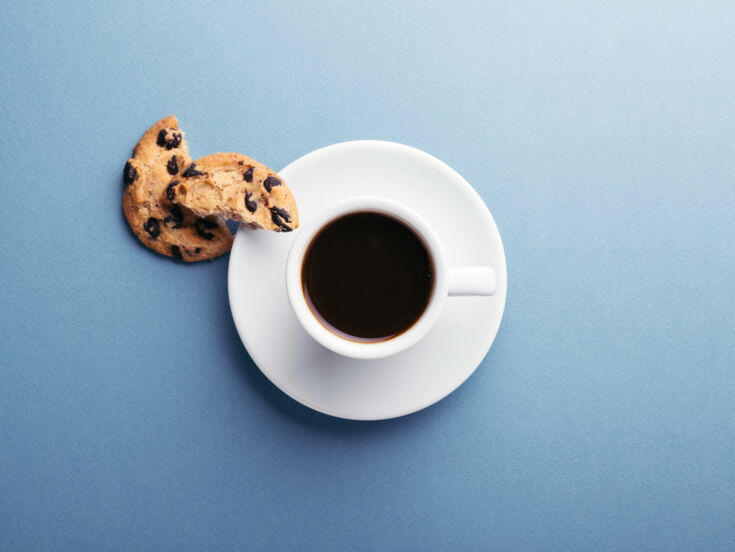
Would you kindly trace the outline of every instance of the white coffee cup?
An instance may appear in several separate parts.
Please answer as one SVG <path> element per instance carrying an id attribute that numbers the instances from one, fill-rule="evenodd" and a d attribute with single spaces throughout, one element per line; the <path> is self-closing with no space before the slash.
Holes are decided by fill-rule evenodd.
<path id="1" fill-rule="evenodd" d="M 298 319 L 309 335 L 322 345 L 336 353 L 356 359 L 376 359 L 396 354 L 414 345 L 424 337 L 439 319 L 445 301 L 448 296 L 488 296 L 494 294 L 496 287 L 496 274 L 492 267 L 448 267 L 444 252 L 435 233 L 427 222 L 411 209 L 395 201 L 376 197 L 358 197 L 335 204 L 310 219 L 298 230 L 289 252 L 286 271 L 286 283 L 289 300 Z M 372 212 L 386 215 L 400 221 L 414 232 L 424 244 L 433 261 L 433 287 L 428 304 L 423 313 L 409 329 L 398 335 L 385 341 L 371 342 L 352 341 L 329 330 L 313 313 L 304 294 L 302 279 L 302 267 L 305 253 L 315 236 L 332 221 L 346 215 L 358 212 Z"/>

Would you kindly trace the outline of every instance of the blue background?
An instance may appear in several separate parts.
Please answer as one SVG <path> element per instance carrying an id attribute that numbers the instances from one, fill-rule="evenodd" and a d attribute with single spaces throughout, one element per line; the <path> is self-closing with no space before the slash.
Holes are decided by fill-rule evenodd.
<path id="1" fill-rule="evenodd" d="M 735 537 L 735 7 L 729 2 L 348 3 L 319 1 L 247 3 L 4 3 L 0 23 L 0 287 L 0 551 L 116 550 L 734 550 Z M 505 319 L 489 356 L 465 385 L 446 400 L 418 414 L 380 423 L 348 422 L 313 412 L 284 396 L 262 376 L 242 348 L 229 314 L 225 284 L 228 258 L 189 267 L 147 252 L 129 232 L 120 212 L 122 166 L 142 131 L 169 112 L 180 118 L 194 156 L 236 149 L 278 168 L 320 146 L 351 139 L 387 139 L 414 145 L 443 159 L 472 182 L 492 210 L 505 241 L 509 267 L 509 293 Z"/>

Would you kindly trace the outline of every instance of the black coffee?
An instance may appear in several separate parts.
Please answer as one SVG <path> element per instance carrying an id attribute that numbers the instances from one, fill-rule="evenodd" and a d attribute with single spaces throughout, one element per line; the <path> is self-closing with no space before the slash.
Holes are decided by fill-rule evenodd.
<path id="1" fill-rule="evenodd" d="M 306 299 L 317 318 L 334 333 L 355 341 L 370 342 L 387 340 L 409 329 L 423 313 L 428 303 L 433 285 L 433 264 L 424 243 L 407 227 L 392 217 L 370 212 L 361 212 L 347 215 L 333 221 L 322 229 L 313 240 L 305 254 L 302 270 L 302 284 Z"/>

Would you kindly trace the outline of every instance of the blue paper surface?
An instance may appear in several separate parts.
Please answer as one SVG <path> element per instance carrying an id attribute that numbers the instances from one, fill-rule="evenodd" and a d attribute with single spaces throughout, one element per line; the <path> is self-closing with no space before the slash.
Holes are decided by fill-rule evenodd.
<path id="1" fill-rule="evenodd" d="M 732 551 L 735 544 L 735 6 L 730 2 L 316 2 L 6 2 L 0 30 L 0 551 L 293 550 Z M 227 258 L 188 267 L 150 253 L 130 233 L 120 211 L 122 165 L 148 125 L 171 112 L 179 117 L 194 157 L 218 151 L 238 150 L 277 168 L 320 146 L 351 139 L 385 139 L 417 146 L 448 162 L 472 183 L 492 210 L 505 242 L 510 275 L 506 316 L 491 352 L 471 379 L 448 399 L 418 414 L 382 423 L 349 422 L 317 414 L 285 397 L 262 376 L 243 349 L 230 317 L 226 289 Z"/>

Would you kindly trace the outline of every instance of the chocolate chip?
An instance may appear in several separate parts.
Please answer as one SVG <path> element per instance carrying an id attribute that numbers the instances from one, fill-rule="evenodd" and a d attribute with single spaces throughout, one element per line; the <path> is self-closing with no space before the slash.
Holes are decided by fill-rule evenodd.
<path id="1" fill-rule="evenodd" d="M 137 171 L 128 160 L 124 166 L 123 175 L 123 182 L 126 187 L 132 184 L 135 180 L 137 176 Z"/>
<path id="2" fill-rule="evenodd" d="M 159 132 L 156 143 L 161 147 L 165 147 L 166 143 L 166 137 L 167 133 L 166 129 L 161 129 Z"/>
<path id="3" fill-rule="evenodd" d="M 204 175 L 205 173 L 196 169 L 196 164 L 192 163 L 186 170 L 183 174 L 182 176 L 187 177 L 197 176 Z"/>
<path id="4" fill-rule="evenodd" d="M 156 218 L 150 217 L 143 227 L 144 229 L 149 235 L 152 239 L 156 239 L 160 234 L 160 227 L 159 222 Z"/>
<path id="5" fill-rule="evenodd" d="M 244 173 L 243 175 L 243 179 L 247 182 L 252 182 L 253 176 L 253 167 L 249 167 Z"/>
<path id="6" fill-rule="evenodd" d="M 170 201 L 174 201 L 176 192 L 175 187 L 179 184 L 179 180 L 173 180 L 167 187 L 165 193 L 166 191 L 166 198 Z"/>
<path id="7" fill-rule="evenodd" d="M 267 192 L 271 192 L 272 188 L 281 185 L 281 181 L 277 178 L 272 176 L 268 176 L 264 181 L 263 184 Z"/>
<path id="8" fill-rule="evenodd" d="M 245 196 L 245 205 L 248 210 L 252 213 L 254 213 L 257 209 L 257 204 L 256 202 L 251 200 L 251 193 L 247 192 Z"/>
<path id="9" fill-rule="evenodd" d="M 280 217 L 286 220 L 286 222 L 290 222 L 290 214 L 284 209 L 276 207 L 272 207 L 271 210 L 272 212 L 277 214 Z"/>
<path id="10" fill-rule="evenodd" d="M 279 231 L 288 232 L 292 231 L 292 228 L 285 224 L 284 219 L 286 222 L 290 222 L 290 214 L 286 210 L 276 207 L 270 208 L 271 214 L 271 221 L 282 230 Z"/>
<path id="11" fill-rule="evenodd" d="M 240 161 L 238 161 L 239 166 L 240 165 L 244 165 L 244 163 L 241 159 Z"/>
<path id="12" fill-rule="evenodd" d="M 160 129 L 157 139 L 157 145 L 166 149 L 166 150 L 170 150 L 179 146 L 181 142 L 182 138 L 182 134 L 174 131 L 173 129 Z"/>
<path id="13" fill-rule="evenodd" d="M 171 159 L 168 161 L 167 166 L 167 170 L 169 174 L 174 175 L 178 172 L 178 164 L 176 155 L 173 155 Z"/>
<path id="14" fill-rule="evenodd" d="M 205 219 L 199 218 L 195 224 L 196 231 L 199 236 L 206 240 L 211 240 L 214 238 L 214 234 L 206 231 L 203 227 L 211 228 L 216 227 L 216 223 L 214 226 L 209 226 L 208 221 Z"/>
<path id="15" fill-rule="evenodd" d="M 203 220 L 203 224 L 205 228 L 209 229 L 213 229 L 218 227 L 218 226 L 217 222 L 211 220 L 204 218 L 206 219 L 201 219 L 199 220 Z"/>
<path id="16" fill-rule="evenodd" d="M 197 249 L 196 247 L 193 254 L 196 255 L 200 253 L 201 252 L 201 248 L 197 247 Z"/>
<path id="17" fill-rule="evenodd" d="M 171 247 L 171 252 L 172 254 L 176 259 L 183 260 L 183 258 L 179 247 L 175 245 L 174 245 L 172 246 Z"/>
<path id="18" fill-rule="evenodd" d="M 172 205 L 170 212 L 170 216 L 168 216 L 163 220 L 164 224 L 171 227 L 173 229 L 178 229 L 182 227 L 183 219 L 183 215 L 179 206 L 177 205 Z"/>

